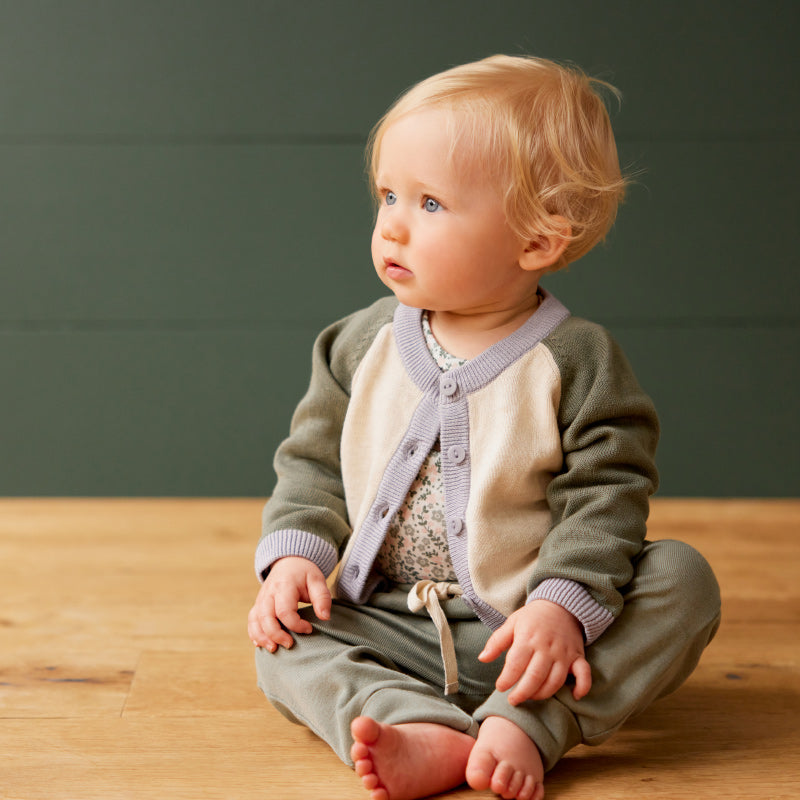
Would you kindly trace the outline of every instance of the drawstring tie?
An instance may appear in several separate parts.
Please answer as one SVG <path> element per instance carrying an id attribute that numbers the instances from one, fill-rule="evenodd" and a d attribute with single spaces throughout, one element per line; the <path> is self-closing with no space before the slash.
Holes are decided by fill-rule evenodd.
<path id="1" fill-rule="evenodd" d="M 426 609 L 437 629 L 439 635 L 441 652 L 445 676 L 445 695 L 453 694 L 459 692 L 457 660 L 451 631 L 446 617 L 440 605 L 440 600 L 462 596 L 462 589 L 457 583 L 439 582 L 424 580 L 416 583 L 409 593 L 407 601 L 409 609 L 415 613 Z"/>

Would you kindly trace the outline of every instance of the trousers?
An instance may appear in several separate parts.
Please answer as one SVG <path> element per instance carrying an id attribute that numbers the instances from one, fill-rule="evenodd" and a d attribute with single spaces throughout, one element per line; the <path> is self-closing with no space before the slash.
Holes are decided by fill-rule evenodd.
<path id="1" fill-rule="evenodd" d="M 350 722 L 362 714 L 384 723 L 433 722 L 476 736 L 481 722 L 489 716 L 506 717 L 526 732 L 540 750 L 545 769 L 549 771 L 568 750 L 579 744 L 598 745 L 657 699 L 674 691 L 688 678 L 720 624 L 721 610 L 719 587 L 709 564 L 694 548 L 675 540 L 648 541 L 634 564 L 634 577 L 622 591 L 625 602 L 621 614 L 598 640 L 585 650 L 593 674 L 590 693 L 577 702 L 572 695 L 570 680 L 551 698 L 512 706 L 494 684 L 502 668 L 503 657 L 487 665 L 476 660 L 491 632 L 458 597 L 443 600 L 441 605 L 449 623 L 458 664 L 459 692 L 445 695 L 439 633 L 424 609 L 415 613 L 408 610 L 408 588 L 374 593 L 364 605 L 355 605 L 335 599 L 330 621 L 318 621 L 309 607 L 300 612 L 314 626 L 311 635 L 295 635 L 295 646 L 272 653 L 259 647 L 256 651 L 256 669 L 259 687 L 274 706 L 289 720 L 304 725 L 327 742 L 343 761 L 352 767 Z"/>

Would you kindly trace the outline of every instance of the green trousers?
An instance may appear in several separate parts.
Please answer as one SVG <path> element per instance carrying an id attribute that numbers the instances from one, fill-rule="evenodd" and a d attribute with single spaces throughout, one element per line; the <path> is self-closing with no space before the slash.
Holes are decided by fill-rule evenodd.
<path id="1" fill-rule="evenodd" d="M 647 544 L 635 564 L 635 577 L 623 591 L 625 602 L 621 615 L 585 653 L 592 670 L 592 689 L 586 697 L 574 701 L 570 682 L 547 701 L 529 701 L 515 707 L 493 687 L 503 665 L 503 657 L 488 665 L 476 660 L 491 632 L 458 597 L 441 602 L 452 631 L 458 664 L 459 693 L 446 696 L 438 632 L 425 610 L 414 615 L 407 607 L 407 589 L 374 594 L 364 606 L 335 601 L 330 620 L 322 623 L 307 608 L 301 613 L 314 624 L 310 635 L 295 635 L 295 646 L 272 654 L 260 647 L 255 653 L 259 686 L 273 705 L 290 720 L 305 725 L 327 742 L 344 762 L 352 766 L 350 722 L 362 714 L 384 723 L 437 722 L 476 737 L 480 722 L 489 716 L 508 717 L 527 733 L 541 752 L 545 768 L 550 770 L 567 751 L 578 744 L 598 744 L 653 701 L 677 689 L 693 671 L 720 621 L 720 592 L 711 568 L 699 553 L 681 542 L 663 540 Z"/>

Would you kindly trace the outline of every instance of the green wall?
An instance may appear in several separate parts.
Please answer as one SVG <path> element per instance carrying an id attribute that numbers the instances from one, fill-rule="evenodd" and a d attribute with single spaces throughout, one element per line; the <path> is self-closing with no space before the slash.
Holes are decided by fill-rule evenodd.
<path id="1" fill-rule="evenodd" d="M 799 485 L 798 364 L 800 356 L 796 238 L 799 205 L 798 2 L 656 2 L 417 0 L 386 2 L 199 0 L 0 0 L 0 495 L 264 495 L 272 488 L 271 455 L 306 384 L 311 342 L 321 326 L 384 293 L 370 266 L 371 209 L 363 178 L 362 149 L 369 127 L 403 88 L 435 71 L 497 52 L 523 52 L 572 61 L 620 86 L 625 101 L 614 117 L 623 162 L 641 173 L 608 244 L 547 284 L 576 313 L 606 324 L 622 342 L 663 417 L 661 495 L 796 495 Z"/>

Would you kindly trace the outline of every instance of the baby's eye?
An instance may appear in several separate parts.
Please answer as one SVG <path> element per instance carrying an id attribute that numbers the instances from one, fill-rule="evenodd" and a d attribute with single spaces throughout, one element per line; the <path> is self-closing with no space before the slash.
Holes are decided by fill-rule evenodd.
<path id="1" fill-rule="evenodd" d="M 391 191 L 387 191 L 385 194 L 385 203 L 388 205 L 392 205 L 396 203 L 397 197 L 395 193 Z"/>
<path id="2" fill-rule="evenodd" d="M 427 211 L 432 213 L 438 211 L 441 207 L 439 202 L 432 198 L 429 197 L 424 200 L 424 209 Z"/>

